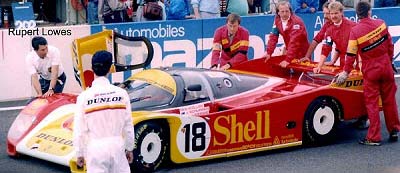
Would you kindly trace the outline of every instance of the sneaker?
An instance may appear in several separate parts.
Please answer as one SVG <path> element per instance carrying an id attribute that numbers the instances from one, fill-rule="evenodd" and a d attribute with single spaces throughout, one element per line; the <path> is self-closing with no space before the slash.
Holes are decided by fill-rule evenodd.
<path id="1" fill-rule="evenodd" d="M 392 131 L 390 134 L 389 141 L 392 142 L 397 142 L 398 140 L 398 131 L 396 130 Z"/>
<path id="2" fill-rule="evenodd" d="M 380 146 L 381 145 L 380 141 L 372 141 L 364 138 L 364 139 L 359 140 L 359 144 L 371 146 Z"/>

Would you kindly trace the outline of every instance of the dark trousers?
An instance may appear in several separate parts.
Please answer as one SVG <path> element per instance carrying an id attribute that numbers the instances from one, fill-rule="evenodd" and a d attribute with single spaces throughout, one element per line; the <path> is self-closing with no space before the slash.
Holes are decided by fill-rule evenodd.
<path id="1" fill-rule="evenodd" d="M 126 11 L 127 10 L 122 10 L 118 11 L 114 11 L 110 14 L 105 15 L 103 16 L 104 20 L 104 23 L 117 23 L 128 22 L 128 17 Z"/>
<path id="2" fill-rule="evenodd" d="M 66 81 L 66 76 L 64 72 L 62 75 L 58 77 L 57 82 L 55 88 L 53 88 L 55 94 L 56 93 L 60 93 L 62 92 Z M 39 80 L 41 87 L 41 89 L 43 94 L 47 92 L 49 88 L 50 84 L 50 80 L 43 79 L 41 76 Z"/>

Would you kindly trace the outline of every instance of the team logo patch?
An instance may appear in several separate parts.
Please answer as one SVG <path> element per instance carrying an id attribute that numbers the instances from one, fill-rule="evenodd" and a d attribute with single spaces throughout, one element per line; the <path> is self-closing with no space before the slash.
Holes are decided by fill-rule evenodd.
<path id="1" fill-rule="evenodd" d="M 293 24 L 293 29 L 300 29 L 300 25 L 298 24 L 294 25 Z"/>

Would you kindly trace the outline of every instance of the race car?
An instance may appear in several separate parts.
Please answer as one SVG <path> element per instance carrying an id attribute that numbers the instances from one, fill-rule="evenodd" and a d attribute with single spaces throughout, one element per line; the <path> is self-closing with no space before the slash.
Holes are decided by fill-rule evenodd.
<path id="1" fill-rule="evenodd" d="M 312 145 L 330 142 L 337 126 L 342 121 L 357 119 L 366 115 L 363 99 L 362 84 L 362 74 L 354 69 L 348 79 L 343 85 L 338 85 L 333 82 L 337 73 L 342 70 L 338 67 L 326 65 L 318 75 L 311 72 L 316 63 L 294 61 L 286 68 L 281 68 L 278 63 L 286 57 L 272 57 L 266 64 L 263 59 L 254 59 L 239 65 L 233 69 L 225 71 L 195 68 L 169 67 L 146 69 L 134 74 L 128 79 L 118 85 L 126 89 L 131 99 L 133 124 L 135 131 L 134 161 L 131 165 L 132 170 L 142 172 L 154 171 L 168 161 L 175 163 L 184 163 L 232 156 L 305 144 Z M 7 153 L 12 156 L 23 154 L 61 164 L 71 167 L 71 172 L 82 172 L 86 170 L 77 167 L 72 143 L 73 120 L 76 95 L 68 94 L 59 94 L 48 98 L 38 98 L 25 107 L 17 117 L 9 131 L 7 141 Z M 90 86 L 90 73 L 83 63 L 89 61 L 81 59 L 91 56 L 76 56 L 76 71 L 81 85 Z M 140 68 L 149 64 L 144 57 Z M 152 54 L 150 47 L 146 55 Z M 130 69 L 128 64 L 123 69 Z"/>

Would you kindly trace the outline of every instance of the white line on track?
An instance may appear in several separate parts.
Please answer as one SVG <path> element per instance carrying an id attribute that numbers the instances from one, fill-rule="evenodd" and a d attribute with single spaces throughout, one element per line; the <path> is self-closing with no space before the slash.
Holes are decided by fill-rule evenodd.
<path id="1" fill-rule="evenodd" d="M 16 110 L 20 110 L 24 108 L 26 106 L 16 106 L 14 107 L 8 107 L 0 108 L 0 111 L 5 111 Z"/>

